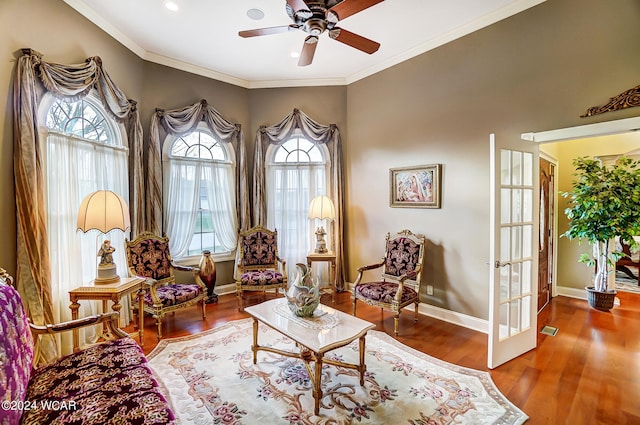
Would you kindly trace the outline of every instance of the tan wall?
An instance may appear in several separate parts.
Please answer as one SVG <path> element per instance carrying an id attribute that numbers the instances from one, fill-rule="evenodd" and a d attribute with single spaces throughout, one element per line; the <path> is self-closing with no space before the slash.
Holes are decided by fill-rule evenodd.
<path id="1" fill-rule="evenodd" d="M 633 1 L 602 2 L 597 0 L 552 0 L 349 86 L 347 95 L 348 137 L 350 144 L 346 145 L 348 212 L 347 216 L 351 279 L 355 279 L 355 267 L 375 261 L 381 254 L 384 233 L 407 228 L 424 234 L 430 240 L 423 283 L 435 286 L 434 296 L 427 296 L 424 287 L 420 298 L 430 304 L 484 319 L 488 319 L 489 269 L 485 263 L 489 257 L 489 133 L 495 133 L 497 140 L 518 141 L 521 133 L 559 128 L 640 115 L 639 108 L 584 119 L 579 117 L 588 107 L 604 103 L 614 95 L 639 84 L 640 57 L 637 53 L 637 41 L 640 37 L 640 3 Z M 431 163 L 443 163 L 443 191 L 442 210 L 394 209 L 388 206 L 388 168 Z"/>
<path id="2" fill-rule="evenodd" d="M 640 115 L 637 108 L 586 119 L 578 118 L 587 107 L 605 102 L 609 97 L 638 84 L 640 25 L 640 4 L 634 0 L 603 2 L 596 0 L 551 0 L 492 26 L 345 87 L 320 87 L 247 90 L 142 61 L 60 0 L 4 0 L 0 2 L 0 51 L 5 59 L 0 66 L 0 97 L 7 100 L 0 105 L 0 215 L 6 243 L 0 246 L 0 264 L 12 272 L 15 265 L 15 205 L 13 196 L 11 98 L 14 51 L 27 46 L 43 52 L 45 60 L 63 63 L 81 62 L 88 56 L 100 55 L 109 73 L 128 96 L 139 101 L 144 132 L 148 134 L 149 119 L 156 107 L 171 109 L 205 98 L 227 118 L 243 124 L 249 157 L 253 154 L 253 140 L 259 125 L 276 123 L 296 107 L 322 123 L 337 123 L 343 136 L 346 166 L 348 278 L 353 281 L 356 267 L 380 258 L 384 233 L 405 228 L 424 233 L 429 239 L 424 281 L 437 289 L 433 297 L 422 294 L 422 301 L 483 319 L 488 317 L 488 235 L 489 133 L 495 132 L 499 140 L 518 141 L 522 132 L 545 130 Z M 388 207 L 388 168 L 433 163 L 443 163 L 443 202 L 440 210 L 394 209 Z"/>

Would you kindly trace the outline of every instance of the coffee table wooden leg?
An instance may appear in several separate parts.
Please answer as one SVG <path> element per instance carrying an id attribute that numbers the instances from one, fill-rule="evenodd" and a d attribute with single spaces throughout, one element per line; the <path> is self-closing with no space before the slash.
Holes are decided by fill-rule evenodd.
<path id="1" fill-rule="evenodd" d="M 253 363 L 256 364 L 257 362 L 258 341 L 258 320 L 254 318 L 253 325 L 253 343 L 252 347 L 253 355 Z"/>
<path id="2" fill-rule="evenodd" d="M 315 378 L 313 383 L 314 385 L 314 396 L 315 404 L 314 411 L 315 415 L 319 415 L 319 410 L 320 402 L 322 398 L 321 380 L 322 374 L 322 355 L 316 355 L 315 364 Z"/>
<path id="3" fill-rule="evenodd" d="M 359 347 L 360 361 L 358 371 L 359 369 L 360 375 L 360 386 L 364 385 L 364 375 L 366 370 L 365 359 L 365 336 L 363 335 L 359 340 Z"/>

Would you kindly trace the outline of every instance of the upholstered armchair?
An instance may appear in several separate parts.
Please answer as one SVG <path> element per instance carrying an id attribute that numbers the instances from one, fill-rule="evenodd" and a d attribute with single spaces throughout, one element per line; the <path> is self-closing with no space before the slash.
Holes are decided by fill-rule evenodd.
<path id="1" fill-rule="evenodd" d="M 274 290 L 277 297 L 279 288 L 286 294 L 287 286 L 286 262 L 278 256 L 277 235 L 277 230 L 272 231 L 262 226 L 257 226 L 239 233 L 238 250 L 239 249 L 236 278 L 236 291 L 239 311 L 243 311 L 243 292 L 250 291 L 261 291 Z"/>
<path id="2" fill-rule="evenodd" d="M 415 319 L 417 323 L 419 301 L 420 283 L 424 253 L 425 237 L 421 235 L 417 235 L 408 230 L 404 230 L 392 235 L 388 233 L 386 237 L 385 255 L 378 263 L 360 267 L 353 287 L 353 315 L 356 315 L 357 300 L 363 301 L 368 304 L 392 311 L 394 315 L 394 333 L 398 336 L 399 318 L 402 308 L 411 304 L 415 304 Z M 362 282 L 365 272 L 382 268 L 382 274 L 379 280 L 367 282 Z"/>
<path id="3" fill-rule="evenodd" d="M 169 239 L 165 236 L 161 237 L 149 232 L 144 232 L 132 241 L 125 240 L 125 249 L 130 276 L 144 278 L 147 286 L 147 291 L 144 298 L 144 313 L 149 314 L 156 319 L 158 340 L 162 338 L 162 322 L 165 315 L 178 309 L 189 307 L 201 303 L 201 312 L 203 321 L 206 315 L 205 304 L 207 296 L 207 288 L 200 278 L 198 268 L 179 265 L 172 260 L 169 249 Z M 193 272 L 195 284 L 179 284 L 175 282 L 174 270 Z"/>

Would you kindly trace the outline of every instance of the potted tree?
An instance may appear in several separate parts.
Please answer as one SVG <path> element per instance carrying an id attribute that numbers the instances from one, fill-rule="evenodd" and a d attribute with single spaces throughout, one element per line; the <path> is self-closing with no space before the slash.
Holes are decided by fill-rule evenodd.
<path id="1" fill-rule="evenodd" d="M 621 157 L 612 165 L 603 165 L 600 160 L 583 157 L 575 159 L 573 163 L 576 169 L 572 190 L 561 195 L 569 199 L 569 207 L 565 209 L 565 213 L 570 221 L 569 228 L 563 235 L 571 239 L 585 240 L 593 245 L 592 255 L 585 253 L 578 260 L 592 267 L 596 264 L 596 272 L 593 286 L 586 287 L 589 303 L 594 308 L 607 311 L 612 308 L 617 291 L 608 289 L 607 285 L 609 269 L 624 254 L 615 247 L 610 250 L 610 244 L 617 237 L 630 245 L 633 250 L 638 248 L 633 236 L 640 233 L 640 162 L 627 157 Z"/>

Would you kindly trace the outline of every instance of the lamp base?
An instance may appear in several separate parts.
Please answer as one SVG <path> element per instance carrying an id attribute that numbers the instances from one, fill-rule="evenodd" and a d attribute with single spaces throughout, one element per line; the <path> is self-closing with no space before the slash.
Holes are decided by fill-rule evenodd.
<path id="1" fill-rule="evenodd" d="M 316 235 L 316 246 L 314 252 L 317 253 L 324 253 L 328 252 L 326 244 L 325 237 L 326 233 L 323 227 L 319 227 L 315 233 Z"/>
<path id="2" fill-rule="evenodd" d="M 109 264 L 104 264 L 98 265 L 97 272 L 97 276 L 94 281 L 95 284 L 105 284 L 118 282 L 121 278 L 117 275 L 115 262 Z"/>

